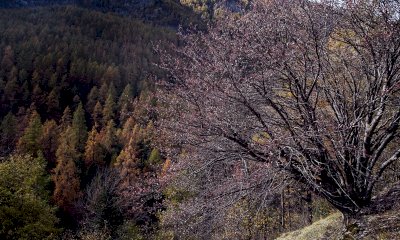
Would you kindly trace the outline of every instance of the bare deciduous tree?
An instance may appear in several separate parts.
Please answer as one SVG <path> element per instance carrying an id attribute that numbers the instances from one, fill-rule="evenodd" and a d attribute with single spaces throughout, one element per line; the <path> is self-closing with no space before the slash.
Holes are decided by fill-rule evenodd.
<path id="1" fill-rule="evenodd" d="M 123 200 L 119 195 L 121 179 L 117 172 L 112 169 L 100 169 L 86 190 L 85 199 L 82 203 L 82 208 L 84 211 L 84 227 L 88 230 L 94 230 L 111 228 L 122 224 L 123 208 L 122 210 Z"/>
<path id="2" fill-rule="evenodd" d="M 171 78 L 161 84 L 160 96 L 161 118 L 158 124 L 166 137 L 165 142 L 177 157 L 181 147 L 185 149 L 185 158 L 201 162 L 205 168 L 222 162 L 249 161 L 265 163 L 270 167 L 287 171 L 293 178 L 306 183 L 317 193 L 323 196 L 348 217 L 378 209 L 376 203 L 383 209 L 391 205 L 390 198 L 398 194 L 398 187 L 391 188 L 386 195 L 379 195 L 377 187 L 387 169 L 400 159 L 399 139 L 400 105 L 399 99 L 400 81 L 399 71 L 400 41 L 400 2 L 386 0 L 329 1 L 285 0 L 254 1 L 251 11 L 239 17 L 229 16 L 210 27 L 207 33 L 181 33 L 182 45 L 172 54 L 164 53 L 163 67 L 171 73 Z M 397 186 L 394 182 L 386 182 L 386 186 Z"/>

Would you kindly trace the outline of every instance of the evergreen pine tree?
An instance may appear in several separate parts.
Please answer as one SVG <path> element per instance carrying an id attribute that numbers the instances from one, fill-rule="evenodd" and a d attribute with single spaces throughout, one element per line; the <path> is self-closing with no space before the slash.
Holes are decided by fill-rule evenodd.
<path id="1" fill-rule="evenodd" d="M 54 190 L 53 197 L 56 204 L 62 209 L 67 212 L 69 212 L 74 209 L 74 205 L 80 196 L 80 181 L 78 175 L 78 171 L 76 166 L 76 162 L 80 156 L 76 150 L 73 140 L 74 131 L 73 131 L 72 127 L 67 127 L 67 129 L 61 134 L 60 143 L 58 148 L 56 152 L 57 164 L 52 177 L 54 182 Z"/>
<path id="2" fill-rule="evenodd" d="M 16 117 L 11 113 L 13 112 L 9 112 L 4 118 L 1 123 L 0 126 L 0 155 L 6 155 L 12 151 L 15 146 L 15 145 L 17 138 L 16 139 L 17 131 L 17 121 Z"/>
<path id="3" fill-rule="evenodd" d="M 118 103 L 118 105 L 120 109 L 125 105 L 129 104 L 133 99 L 133 90 L 130 84 L 127 84 L 124 89 L 121 95 L 120 96 Z"/>
<path id="4" fill-rule="evenodd" d="M 104 104 L 108 95 L 109 88 L 107 83 L 105 82 L 103 82 L 99 90 L 99 100 L 101 104 Z"/>
<path id="5" fill-rule="evenodd" d="M 9 79 L 6 84 L 4 90 L 4 96 L 9 103 L 11 108 L 16 102 L 16 99 L 19 88 L 19 86 L 16 78 L 11 78 L 13 79 Z"/>
<path id="6" fill-rule="evenodd" d="M 55 167 L 56 157 L 56 152 L 58 147 L 59 137 L 60 132 L 58 127 L 55 121 L 53 120 L 49 120 L 44 123 L 43 128 L 43 132 L 41 140 L 41 146 L 43 150 L 44 157 L 46 158 L 49 163 L 49 167 L 50 169 L 54 167 Z"/>
<path id="7" fill-rule="evenodd" d="M 102 120 L 102 113 L 103 109 L 101 103 L 98 101 L 95 106 L 93 110 L 92 115 L 93 124 L 99 127 L 101 126 Z"/>
<path id="8" fill-rule="evenodd" d="M 124 89 L 120 97 L 118 102 L 118 106 L 120 114 L 120 123 L 124 123 L 129 116 L 131 110 L 130 106 L 132 105 L 133 96 L 132 92 L 133 92 L 132 88 L 130 84 L 127 84 Z"/>
<path id="9" fill-rule="evenodd" d="M 14 52 L 11 46 L 7 46 L 4 51 L 4 54 L 1 63 L 0 62 L 1 69 L 4 69 L 6 71 L 10 71 L 14 64 Z"/>
<path id="10" fill-rule="evenodd" d="M 46 100 L 46 92 L 45 94 L 39 85 L 38 83 L 37 85 L 35 85 L 32 91 L 32 96 L 31 98 L 33 103 L 35 103 L 37 107 L 43 106 L 41 105 L 44 104 Z"/>
<path id="11" fill-rule="evenodd" d="M 40 115 L 34 110 L 30 116 L 28 125 L 25 129 L 23 134 L 19 140 L 18 144 L 18 148 L 20 152 L 29 154 L 36 155 L 39 150 L 41 150 L 41 146 L 40 141 L 43 133 L 42 131 L 43 127 L 41 122 Z"/>
<path id="12" fill-rule="evenodd" d="M 119 136 L 120 140 L 123 146 L 128 144 L 130 139 L 132 136 L 137 130 L 134 130 L 136 124 L 134 119 L 131 115 L 125 122 L 122 128 L 122 130 Z M 138 126 L 137 127 L 138 129 Z"/>
<path id="13" fill-rule="evenodd" d="M 154 148 L 151 152 L 148 160 L 148 163 L 153 165 L 158 164 L 161 162 L 161 158 L 160 153 L 158 149 Z"/>
<path id="14" fill-rule="evenodd" d="M 120 82 L 121 77 L 119 71 L 117 67 L 109 66 L 104 74 L 102 78 L 102 82 L 104 82 L 108 84 L 111 84 L 116 83 L 118 87 Z"/>
<path id="15" fill-rule="evenodd" d="M 112 152 L 114 144 L 116 143 L 116 133 L 115 124 L 113 120 L 109 120 L 104 130 L 103 140 L 102 142 L 107 151 Z"/>
<path id="16" fill-rule="evenodd" d="M 59 108 L 59 92 L 54 87 L 47 97 L 46 106 L 47 104 L 47 112 L 50 113 L 51 113 L 58 110 Z"/>
<path id="17" fill-rule="evenodd" d="M 129 142 L 120 153 L 116 159 L 114 166 L 118 169 L 120 173 L 121 179 L 123 179 L 122 186 L 127 187 L 131 185 L 136 179 L 139 176 L 140 172 L 140 159 L 137 158 L 137 149 L 135 141 L 132 137 Z"/>
<path id="18" fill-rule="evenodd" d="M 101 131 L 100 133 L 101 137 L 101 144 L 106 152 L 107 154 L 107 159 L 113 162 L 117 156 L 118 151 L 119 153 L 119 148 L 116 134 L 117 132 L 114 121 L 113 120 L 109 120 L 106 125 Z"/>
<path id="19" fill-rule="evenodd" d="M 64 109 L 63 114 L 61 120 L 61 126 L 64 130 L 65 129 L 72 124 L 72 119 L 71 110 L 68 106 Z"/>
<path id="20" fill-rule="evenodd" d="M 92 113 L 93 112 L 96 105 L 99 100 L 99 91 L 97 87 L 95 85 L 91 90 L 88 96 L 87 95 L 86 110 L 90 113 Z"/>
<path id="21" fill-rule="evenodd" d="M 72 126 L 73 136 L 73 140 L 77 150 L 80 153 L 84 151 L 87 138 L 87 129 L 85 117 L 85 113 L 81 101 L 78 105 L 78 106 L 73 115 Z"/>
<path id="22" fill-rule="evenodd" d="M 104 154 L 103 149 L 100 143 L 99 142 L 99 134 L 97 131 L 95 125 L 89 133 L 85 148 L 84 159 L 85 165 L 87 169 L 91 167 L 93 164 L 98 165 L 103 165 L 104 163 Z"/>
<path id="23" fill-rule="evenodd" d="M 105 104 L 104 108 L 103 109 L 103 123 L 106 124 L 107 124 L 107 122 L 113 119 L 114 119 L 115 115 L 115 105 L 114 96 L 110 93 L 107 98 Z"/>
<path id="24" fill-rule="evenodd" d="M 56 214 L 56 208 L 50 205 L 48 189 L 50 180 L 45 168 L 46 163 L 42 156 L 35 158 L 30 157 L 26 155 L 11 155 L 0 161 L 0 239 L 52 239 L 57 236 L 60 231 L 56 226 L 58 222 Z"/>
<path id="25" fill-rule="evenodd" d="M 22 100 L 25 102 L 29 100 L 30 96 L 29 84 L 28 80 L 26 80 L 21 87 L 21 90 Z"/>
<path id="26" fill-rule="evenodd" d="M 117 97 L 117 93 L 116 86 L 115 88 L 114 82 L 111 82 L 109 85 L 107 95 L 108 96 L 106 97 L 111 96 L 114 103 L 116 103 Z"/>

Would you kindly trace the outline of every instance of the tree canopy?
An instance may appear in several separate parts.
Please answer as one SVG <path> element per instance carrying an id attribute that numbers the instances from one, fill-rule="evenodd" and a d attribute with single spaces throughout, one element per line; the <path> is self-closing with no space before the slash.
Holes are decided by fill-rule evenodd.
<path id="1" fill-rule="evenodd" d="M 323 196 L 338 209 L 347 215 L 354 215 L 376 209 L 377 203 L 383 209 L 392 205 L 393 198 L 380 197 L 382 201 L 372 200 L 383 188 L 382 181 L 389 166 L 393 166 L 400 158 L 399 137 L 400 112 L 398 105 L 400 78 L 400 47 L 398 11 L 400 4 L 392 1 L 355 1 L 340 3 L 334 1 L 275 0 L 271 1 L 255 1 L 251 11 L 239 18 L 229 17 L 215 24 L 207 33 L 181 34 L 182 46 L 171 54 L 165 54 L 163 65 L 172 74 L 170 79 L 162 83 L 160 98 L 165 111 L 159 126 L 164 131 L 168 144 L 164 144 L 174 157 L 194 161 L 200 169 L 211 169 L 223 163 L 243 162 L 245 170 L 247 162 L 265 163 L 269 169 L 278 169 L 289 173 L 292 178 L 305 183 L 316 193 Z M 399 183 L 385 179 L 384 185 L 389 188 Z M 265 178 L 271 177 L 273 172 L 265 171 Z M 393 187 L 389 195 L 398 191 Z M 183 145 L 186 154 L 180 153 Z"/>
<path id="2" fill-rule="evenodd" d="M 58 219 L 55 214 L 56 208 L 50 205 L 49 187 L 50 179 L 45 169 L 46 165 L 45 159 L 41 156 L 34 158 L 24 155 L 13 155 L 1 161 L 0 166 L 0 237 L 4 239 L 53 239 L 59 234 L 60 230 L 56 226 Z"/>

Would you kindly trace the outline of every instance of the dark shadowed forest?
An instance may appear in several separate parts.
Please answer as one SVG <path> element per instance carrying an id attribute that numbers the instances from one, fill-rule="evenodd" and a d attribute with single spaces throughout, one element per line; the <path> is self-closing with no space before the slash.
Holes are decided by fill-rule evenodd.
<path id="1" fill-rule="evenodd" d="M 400 189 L 400 94 L 400 2 L 386 0 L 322 1 L 300 0 L 119 0 L 7 0 L 0 2 L 0 239 L 244 239 L 398 239 L 400 231 L 399 205 Z"/>

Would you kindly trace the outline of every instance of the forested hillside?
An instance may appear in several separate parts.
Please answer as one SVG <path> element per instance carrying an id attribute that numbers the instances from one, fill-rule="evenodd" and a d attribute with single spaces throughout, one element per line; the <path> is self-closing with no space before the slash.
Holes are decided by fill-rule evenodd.
<path id="1" fill-rule="evenodd" d="M 0 1 L 0 239 L 119 239 L 178 239 L 256 239 L 291 238 L 395 239 L 399 233 L 400 160 L 400 2 L 388 0 L 320 1 L 304 0 L 31 0 Z"/>
<path id="2" fill-rule="evenodd" d="M 145 81 L 148 73 L 155 73 L 155 58 L 152 44 L 162 40 L 169 41 L 174 41 L 174 31 L 144 24 L 138 21 L 120 17 L 110 14 L 105 14 L 72 7 L 56 7 L 51 9 L 43 8 L 32 10 L 24 9 L 12 11 L 8 10 L 1 10 L 0 25 L 2 34 L 0 45 L 3 52 L 1 73 L 3 97 L 1 110 L 3 115 L 11 110 L 16 111 L 20 106 L 28 107 L 34 98 L 39 98 L 33 94 L 35 88 L 37 93 L 48 96 L 53 91 L 56 100 L 63 98 L 60 106 L 52 107 L 43 99 L 35 103 L 41 114 L 46 113 L 49 117 L 59 116 L 76 95 L 85 101 L 88 94 L 94 86 L 100 89 L 102 85 L 114 84 L 117 95 L 121 93 L 123 88 L 129 83 L 132 88 L 132 93 L 137 94 Z"/>
<path id="3" fill-rule="evenodd" d="M 157 177 L 163 162 L 157 149 L 152 146 L 151 140 L 155 134 L 152 123 L 154 116 L 146 106 L 151 104 L 153 85 L 148 77 L 161 76 L 162 72 L 155 67 L 158 58 L 153 49 L 155 44 L 166 45 L 176 43 L 175 32 L 169 28 L 158 27 L 127 17 L 69 6 L 61 7 L 54 6 L 29 9 L 0 9 L 0 46 L 1 52 L 0 85 L 0 154 L 1 158 L 0 201 L 8 203 L 0 207 L 1 239 L 33 238 L 40 239 L 45 236 L 57 236 L 70 228 L 72 236 L 78 228 L 81 235 L 99 231 L 114 237 L 138 237 L 142 234 L 149 234 L 157 223 L 156 211 L 161 208 L 161 194 Z M 16 189 L 22 187 L 28 190 L 16 194 L 9 184 L 10 178 Z M 21 198 L 29 198 L 30 194 L 37 200 L 19 202 Z M 26 175 L 20 181 L 11 174 Z M 31 160 L 34 165 L 34 170 L 27 164 Z M 12 169 L 20 169 L 21 173 L 13 173 Z"/>
<path id="4" fill-rule="evenodd" d="M 185 26 L 196 25 L 203 25 L 200 16 L 201 13 L 194 13 L 192 9 L 192 1 L 182 3 L 178 0 L 112 0 L 114 1 L 106 0 L 5 0 L 0 2 L 0 8 L 19 8 L 47 6 L 55 6 L 72 5 L 102 12 L 112 12 L 124 16 L 128 16 L 143 21 L 159 25 L 171 27 L 177 29 L 181 25 Z M 203 1 L 199 1 L 203 6 L 207 2 L 214 2 L 212 1 Z"/>

